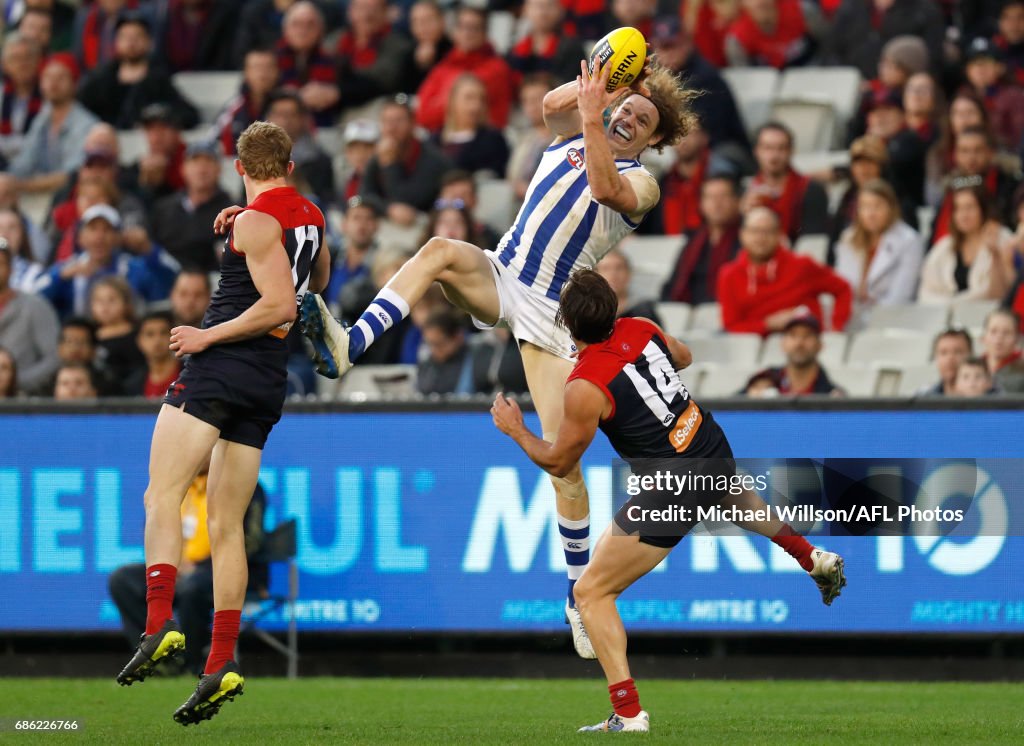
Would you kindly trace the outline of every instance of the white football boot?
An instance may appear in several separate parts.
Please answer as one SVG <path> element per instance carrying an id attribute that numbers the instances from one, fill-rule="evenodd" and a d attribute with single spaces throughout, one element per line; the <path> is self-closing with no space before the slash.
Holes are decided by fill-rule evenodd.
<path id="1" fill-rule="evenodd" d="M 814 565 L 808 573 L 817 585 L 821 593 L 824 604 L 830 606 L 840 594 L 842 589 L 847 584 L 844 572 L 844 560 L 837 554 L 815 548 L 811 555 Z"/>
<path id="2" fill-rule="evenodd" d="M 641 710 L 638 715 L 632 718 L 623 717 L 617 714 L 613 714 L 606 720 L 600 723 L 590 726 L 584 726 L 579 728 L 577 732 L 649 732 L 650 728 L 649 721 L 649 714 L 645 711 Z"/>
<path id="3" fill-rule="evenodd" d="M 597 656 L 584 625 L 581 615 L 578 609 L 569 605 L 568 599 L 566 600 L 565 613 L 566 619 L 571 628 L 575 650 L 582 659 L 595 660 Z"/>
<path id="4" fill-rule="evenodd" d="M 313 346 L 313 358 L 317 372 L 330 379 L 338 378 L 349 370 L 353 364 L 349 358 L 349 334 L 347 329 L 333 317 L 320 295 L 312 292 L 307 292 L 299 306 L 300 329 Z"/>

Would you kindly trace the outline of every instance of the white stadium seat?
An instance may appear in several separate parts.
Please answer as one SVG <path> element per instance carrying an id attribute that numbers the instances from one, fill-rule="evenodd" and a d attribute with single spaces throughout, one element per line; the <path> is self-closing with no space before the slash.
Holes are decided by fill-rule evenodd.
<path id="1" fill-rule="evenodd" d="M 758 369 L 752 366 L 722 365 L 705 365 L 700 367 L 699 397 L 704 398 L 727 397 L 739 394 L 744 388 L 749 379 Z M 693 392 L 696 397 L 697 392 Z"/>
<path id="2" fill-rule="evenodd" d="M 752 134 L 759 126 L 768 120 L 779 80 L 779 73 L 775 69 L 767 67 L 725 67 L 721 72 L 735 99 L 747 132 Z"/>
<path id="3" fill-rule="evenodd" d="M 171 80 L 179 92 L 199 110 L 201 121 L 207 124 L 214 122 L 218 114 L 229 100 L 239 92 L 242 81 L 242 71 L 206 72 L 190 72 L 175 73 Z"/>
<path id="4" fill-rule="evenodd" d="M 849 336 L 842 332 L 827 331 L 822 333 L 822 351 L 819 358 L 823 365 L 828 366 L 842 364 L 846 361 L 846 357 L 849 344 Z"/>
<path id="5" fill-rule="evenodd" d="M 929 338 L 947 326 L 948 311 L 946 307 L 914 304 L 878 305 L 871 310 L 868 328 L 874 330 L 887 330 L 885 329 L 916 331 L 926 334 Z"/>
<path id="6" fill-rule="evenodd" d="M 704 303 L 694 307 L 691 317 L 690 326 L 691 330 L 697 330 L 720 331 L 722 328 L 721 309 L 719 303 Z"/>
<path id="7" fill-rule="evenodd" d="M 54 194 L 53 192 L 38 192 L 34 193 L 26 192 L 18 195 L 18 206 L 23 213 L 34 223 L 38 226 L 43 226 L 46 222 Z"/>
<path id="8" fill-rule="evenodd" d="M 141 128 L 136 128 L 132 130 L 118 131 L 117 135 L 118 139 L 119 157 L 119 161 L 121 165 L 130 165 L 138 161 L 146 151 L 147 146 L 144 134 Z"/>
<path id="9" fill-rule="evenodd" d="M 671 275 L 680 252 L 686 240 L 681 236 L 651 235 L 631 235 L 621 241 L 617 248 L 628 260 L 633 271 L 644 271 L 660 275 L 662 282 L 668 279 Z"/>
<path id="10" fill-rule="evenodd" d="M 900 371 L 900 378 L 897 391 L 899 396 L 913 396 L 924 387 L 934 385 L 940 379 L 934 365 L 923 365 L 904 366 Z"/>
<path id="11" fill-rule="evenodd" d="M 783 123 L 792 131 L 794 138 L 794 153 L 810 153 L 829 149 L 838 143 L 837 134 L 840 129 L 834 108 L 830 103 L 822 101 L 788 100 L 775 100 L 771 110 L 771 119 Z"/>
<path id="12" fill-rule="evenodd" d="M 689 325 L 692 307 L 689 303 L 663 302 L 656 304 L 656 312 L 662 323 L 664 329 L 668 334 L 679 338 L 683 338 Z"/>
<path id="13" fill-rule="evenodd" d="M 516 17 L 509 11 L 495 11 L 488 14 L 487 31 L 488 38 L 499 55 L 505 56 L 514 42 L 516 27 Z"/>
<path id="14" fill-rule="evenodd" d="M 394 365 L 362 366 L 356 365 L 345 376 L 338 380 L 334 394 L 335 398 L 344 398 L 356 400 L 376 400 L 392 397 L 407 397 L 415 394 L 416 372 L 416 365 Z"/>
<path id="15" fill-rule="evenodd" d="M 504 235 L 511 225 L 514 217 L 515 200 L 510 182 L 500 179 L 488 179 L 477 182 L 478 200 L 476 217 L 500 235 Z"/>
<path id="16" fill-rule="evenodd" d="M 852 366 L 885 365 L 907 366 L 927 363 L 930 357 L 932 341 L 929 335 L 877 330 L 866 330 L 854 336 L 847 357 L 847 363 Z"/>
<path id="17" fill-rule="evenodd" d="M 795 253 L 810 257 L 820 264 L 826 264 L 829 241 L 829 237 L 824 234 L 807 234 L 799 236 L 794 247 Z"/>
<path id="18" fill-rule="evenodd" d="M 760 336 L 756 334 L 723 334 L 710 337 L 688 339 L 687 343 L 693 355 L 694 361 L 703 364 L 714 363 L 730 366 L 738 365 L 752 367 L 757 364 L 762 342 Z"/>
<path id="19" fill-rule="evenodd" d="M 951 307 L 951 323 L 958 326 L 967 327 L 982 327 L 986 316 L 1000 304 L 997 300 L 972 300 L 954 301 Z"/>
<path id="20" fill-rule="evenodd" d="M 812 174 L 848 166 L 850 162 L 849 152 L 845 150 L 825 150 L 801 153 L 795 153 L 792 160 L 793 167 L 801 173 Z"/>
<path id="21" fill-rule="evenodd" d="M 777 99 L 781 101 L 800 101 L 830 104 L 833 109 L 839 125 L 844 128 L 856 112 L 860 96 L 861 75 L 857 69 L 852 67 L 794 67 L 784 71 L 778 86 Z"/>
<path id="22" fill-rule="evenodd" d="M 877 368 L 862 366 L 835 366 L 826 368 L 826 372 L 833 383 L 839 386 L 851 397 L 870 397 L 876 395 L 877 384 L 879 373 Z"/>

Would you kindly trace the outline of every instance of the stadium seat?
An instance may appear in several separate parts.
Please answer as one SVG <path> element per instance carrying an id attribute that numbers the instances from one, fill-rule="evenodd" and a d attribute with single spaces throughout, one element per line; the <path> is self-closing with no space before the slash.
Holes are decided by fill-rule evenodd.
<path id="1" fill-rule="evenodd" d="M 38 226 L 44 226 L 49 213 L 54 194 L 53 192 L 25 192 L 18 195 L 18 206 L 30 220 Z"/>
<path id="2" fill-rule="evenodd" d="M 870 329 L 855 335 L 850 345 L 847 361 L 850 366 L 889 365 L 904 366 L 926 364 L 930 358 L 932 339 L 928 334 L 889 331 Z"/>
<path id="3" fill-rule="evenodd" d="M 287 665 L 287 678 L 294 679 L 298 676 L 298 645 L 296 616 L 294 612 L 298 594 L 299 575 L 295 559 L 297 555 L 297 521 L 293 518 L 278 526 L 265 536 L 262 548 L 249 562 L 270 563 L 285 563 L 287 567 L 288 587 L 286 594 L 269 594 L 265 597 L 247 597 L 243 610 L 240 633 L 251 632 L 262 641 L 286 657 Z M 285 643 L 258 627 L 259 622 L 268 615 L 280 611 L 287 622 Z M 236 648 L 236 661 L 239 656 Z"/>
<path id="4" fill-rule="evenodd" d="M 722 325 L 721 311 L 719 303 L 704 303 L 693 307 L 693 311 L 691 315 L 690 330 L 722 331 Z"/>
<path id="5" fill-rule="evenodd" d="M 221 168 L 219 181 L 220 187 L 232 197 L 236 199 L 240 198 L 244 190 L 242 179 L 237 173 L 234 166 L 235 157 L 226 157 L 221 159 Z"/>
<path id="6" fill-rule="evenodd" d="M 850 397 L 870 397 L 875 396 L 879 374 L 879 370 L 873 367 L 856 365 L 849 366 L 836 366 L 826 369 L 831 380 L 845 391 Z"/>
<path id="7" fill-rule="evenodd" d="M 195 105 L 199 111 L 201 122 L 208 124 L 213 123 L 219 113 L 230 99 L 238 93 L 243 77 L 241 71 L 207 72 L 176 72 L 171 79 L 179 92 Z"/>
<path id="8" fill-rule="evenodd" d="M 646 271 L 660 276 L 663 282 L 672 274 L 677 258 L 685 242 L 684 238 L 680 236 L 652 235 L 647 236 L 630 235 L 619 244 L 618 250 L 626 256 L 634 272 L 639 271 Z"/>
<path id="9" fill-rule="evenodd" d="M 314 138 L 318 145 L 332 158 L 337 155 L 343 152 L 343 140 L 341 131 L 336 127 L 321 127 L 316 130 L 314 134 Z"/>
<path id="10" fill-rule="evenodd" d="M 487 179 L 477 182 L 478 198 L 476 217 L 500 235 L 504 234 L 509 228 L 514 218 L 513 209 L 516 203 L 510 182 L 503 179 Z"/>
<path id="11" fill-rule="evenodd" d="M 838 144 L 837 134 L 840 130 L 834 109 L 830 103 L 821 101 L 791 100 L 776 100 L 771 107 L 771 119 L 785 124 L 794 134 L 794 153 L 808 153 L 827 150 Z"/>
<path id="12" fill-rule="evenodd" d="M 717 398 L 736 396 L 743 390 L 750 377 L 756 372 L 756 368 L 749 366 L 727 365 L 702 365 L 700 369 L 700 378 L 699 397 L 704 398 Z"/>
<path id="13" fill-rule="evenodd" d="M 842 332 L 827 331 L 822 333 L 822 350 L 819 356 L 820 362 L 827 367 L 844 364 L 849 344 L 849 336 Z"/>
<path id="14" fill-rule="evenodd" d="M 808 234 L 799 236 L 794 247 L 795 253 L 810 257 L 820 264 L 826 265 L 829 242 L 829 237 L 824 234 Z"/>
<path id="15" fill-rule="evenodd" d="M 487 31 L 488 38 L 499 55 L 505 56 L 513 44 L 516 28 L 516 17 L 509 11 L 493 11 L 488 14 Z"/>
<path id="16" fill-rule="evenodd" d="M 132 130 L 125 130 L 117 132 L 119 152 L 119 161 L 121 165 L 130 165 L 139 160 L 142 155 L 146 152 L 146 143 L 144 134 L 141 128 L 137 128 Z"/>
<path id="17" fill-rule="evenodd" d="M 897 390 L 897 395 L 908 397 L 913 396 L 924 387 L 934 385 L 938 380 L 938 373 L 933 365 L 913 365 L 900 368 L 900 378 Z"/>
<path id="18" fill-rule="evenodd" d="M 343 378 L 338 381 L 335 398 L 359 400 L 377 400 L 391 398 L 407 398 L 415 395 L 416 365 L 389 365 L 371 366 L 354 366 Z"/>
<path id="19" fill-rule="evenodd" d="M 842 167 L 848 166 L 850 162 L 848 150 L 825 150 L 794 154 L 792 161 L 793 167 L 798 171 L 805 174 L 811 174 L 823 172 Z"/>
<path id="20" fill-rule="evenodd" d="M 935 208 L 930 205 L 917 207 L 918 233 L 927 241 L 931 234 L 935 215 Z"/>
<path id="21" fill-rule="evenodd" d="M 887 330 L 885 329 L 916 331 L 932 336 L 947 326 L 948 311 L 945 307 L 914 304 L 878 305 L 871 310 L 868 328 L 874 330 Z"/>
<path id="22" fill-rule="evenodd" d="M 852 67 L 793 67 L 784 71 L 778 86 L 777 101 L 799 101 L 829 104 L 834 111 L 838 125 L 845 131 L 845 126 L 855 114 L 859 101 L 860 94 L 861 76 L 858 70 Z"/>
<path id="23" fill-rule="evenodd" d="M 402 226 L 386 219 L 381 220 L 377 236 L 378 245 L 399 251 L 414 252 L 420 247 L 426 225 L 425 217 L 421 216 L 412 226 Z"/>
<path id="24" fill-rule="evenodd" d="M 656 305 L 656 311 L 666 333 L 679 338 L 684 337 L 689 324 L 692 311 L 692 305 L 685 303 L 663 302 Z"/>
<path id="25" fill-rule="evenodd" d="M 692 352 L 694 361 L 702 364 L 715 363 L 730 366 L 737 365 L 751 367 L 756 365 L 759 357 L 762 341 L 760 336 L 756 334 L 723 334 L 704 338 L 692 338 L 686 341 Z"/>
<path id="26" fill-rule="evenodd" d="M 775 69 L 767 67 L 727 67 L 720 70 L 736 101 L 746 130 L 751 134 L 762 124 L 768 120 L 779 80 L 779 73 Z"/>
<path id="27" fill-rule="evenodd" d="M 999 306 L 999 302 L 995 300 L 977 300 L 972 299 L 966 300 L 954 301 L 951 306 L 951 323 L 957 326 L 966 327 L 982 327 L 987 315 Z"/>

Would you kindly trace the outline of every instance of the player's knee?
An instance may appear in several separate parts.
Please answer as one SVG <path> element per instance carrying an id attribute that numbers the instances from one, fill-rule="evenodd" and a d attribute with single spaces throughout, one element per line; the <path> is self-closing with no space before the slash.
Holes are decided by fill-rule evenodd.
<path id="1" fill-rule="evenodd" d="M 449 266 L 455 261 L 455 251 L 454 244 L 448 239 L 433 235 L 419 251 L 421 259 L 440 271 Z"/>
<path id="2" fill-rule="evenodd" d="M 600 595 L 595 584 L 586 577 L 586 572 L 584 576 L 579 579 L 573 587 L 573 595 L 576 602 L 576 607 L 583 614 Z"/>
<path id="3" fill-rule="evenodd" d="M 583 498 L 587 498 L 587 492 L 585 483 L 582 477 L 582 473 L 578 464 L 564 477 L 557 477 L 551 476 L 550 479 L 555 491 L 557 497 L 568 500 L 573 501 Z"/>
<path id="4" fill-rule="evenodd" d="M 207 518 L 207 524 L 209 537 L 211 546 L 216 546 L 240 537 L 244 540 L 244 531 L 242 522 L 225 516 L 209 514 Z"/>

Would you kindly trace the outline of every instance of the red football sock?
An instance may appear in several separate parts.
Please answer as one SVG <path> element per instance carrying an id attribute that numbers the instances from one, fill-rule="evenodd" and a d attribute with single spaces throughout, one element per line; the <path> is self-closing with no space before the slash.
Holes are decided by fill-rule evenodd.
<path id="1" fill-rule="evenodd" d="M 146 585 L 147 617 L 145 633 L 149 635 L 156 633 L 173 614 L 173 602 L 177 570 L 175 566 L 167 564 L 156 564 L 146 567 Z"/>
<path id="2" fill-rule="evenodd" d="M 636 717 L 642 709 L 639 700 L 639 696 L 633 678 L 609 686 L 610 697 L 615 713 L 623 717 Z"/>
<path id="3" fill-rule="evenodd" d="M 213 625 L 210 650 L 204 673 L 208 674 L 215 673 L 226 663 L 234 659 L 235 647 L 239 633 L 241 610 L 221 610 L 214 613 Z"/>
<path id="4" fill-rule="evenodd" d="M 804 570 L 809 572 L 813 567 L 813 561 L 811 557 L 814 547 L 804 537 L 799 534 L 788 524 L 784 524 L 778 533 L 770 540 L 782 548 L 799 563 Z"/>

